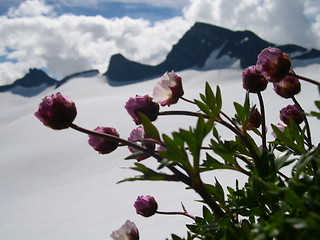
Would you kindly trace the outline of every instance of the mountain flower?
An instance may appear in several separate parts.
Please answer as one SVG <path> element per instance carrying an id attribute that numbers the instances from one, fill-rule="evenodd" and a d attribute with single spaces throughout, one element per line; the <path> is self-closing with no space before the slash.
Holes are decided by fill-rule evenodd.
<path id="1" fill-rule="evenodd" d="M 291 124 L 290 123 L 290 119 L 291 119 L 297 124 L 298 124 L 302 123 L 303 119 L 303 114 L 297 105 L 293 104 L 295 105 L 288 105 L 288 106 L 281 109 L 280 112 L 280 117 L 281 121 L 282 121 L 287 125 Z"/>
<path id="2" fill-rule="evenodd" d="M 288 126 L 284 123 L 279 123 L 275 126 L 283 133 L 285 132 L 285 128 Z M 274 134 L 276 133 L 272 131 L 271 134 L 274 138 L 277 138 L 276 134 Z"/>
<path id="3" fill-rule="evenodd" d="M 139 240 L 139 232 L 136 226 L 132 221 L 128 220 L 127 220 L 124 225 L 122 225 L 118 230 L 111 232 L 113 233 L 109 236 L 114 240 Z"/>
<path id="4" fill-rule="evenodd" d="M 148 149 L 150 150 L 154 150 L 155 148 L 155 144 L 152 142 L 144 141 L 145 138 L 147 138 L 147 136 L 142 125 L 131 131 L 129 138 L 127 139 L 132 142 L 140 143 L 140 145 L 144 146 Z M 139 161 L 143 160 L 149 157 L 150 155 L 142 152 L 135 158 Z M 132 147 L 128 147 L 128 148 L 131 153 L 135 153 L 138 151 Z"/>
<path id="5" fill-rule="evenodd" d="M 40 104 L 38 110 L 34 115 L 45 125 L 53 129 L 59 130 L 68 128 L 75 118 L 77 114 L 75 103 L 65 96 L 58 92 L 58 93 L 45 97 Z"/>
<path id="6" fill-rule="evenodd" d="M 184 93 L 182 85 L 182 78 L 179 76 L 173 71 L 169 72 L 165 72 L 161 79 L 156 86 L 153 91 L 153 97 L 159 102 L 161 106 L 170 106 L 171 104 L 175 104 Z"/>
<path id="7" fill-rule="evenodd" d="M 253 127 L 254 128 L 259 128 L 261 124 L 261 115 L 257 108 L 254 108 L 254 109 L 251 113 L 248 120 L 248 125 L 249 129 Z"/>
<path id="8" fill-rule="evenodd" d="M 265 90 L 267 86 L 268 82 L 265 78 L 261 73 L 261 72 L 257 70 L 256 66 L 250 66 L 244 70 L 242 74 L 242 78 L 243 88 L 252 93 L 257 93 Z"/>
<path id="9" fill-rule="evenodd" d="M 91 146 L 97 151 L 101 154 L 106 154 L 111 152 L 117 149 L 119 143 L 116 141 L 105 138 L 92 135 L 89 135 L 89 139 L 88 142 L 90 146 Z M 115 128 L 108 127 L 98 127 L 94 129 L 94 131 L 102 133 L 106 133 L 114 136 L 119 137 L 119 135 Z"/>
<path id="10" fill-rule="evenodd" d="M 266 77 L 267 81 L 272 82 L 278 82 L 282 80 L 289 72 L 291 68 L 291 60 L 289 56 L 288 55 L 277 48 L 271 47 L 262 50 L 258 56 L 258 59 L 256 65 L 259 71 Z"/>
<path id="11" fill-rule="evenodd" d="M 132 97 L 126 102 L 125 107 L 127 111 L 137 125 L 141 124 L 141 120 L 139 114 L 140 112 L 148 117 L 150 121 L 153 121 L 157 119 L 159 111 L 159 104 L 152 100 L 154 99 L 148 95 L 142 96 L 137 95 L 135 98 Z"/>
<path id="12" fill-rule="evenodd" d="M 295 95 L 299 93 L 301 90 L 301 86 L 300 81 L 296 78 L 292 76 L 286 76 L 286 77 L 281 80 L 281 81 L 273 83 L 274 89 L 275 92 L 280 96 L 284 98 L 291 98 Z M 289 72 L 294 73 L 292 70 Z"/>
<path id="13" fill-rule="evenodd" d="M 136 201 L 135 200 L 134 206 L 136 210 L 137 214 L 139 214 L 145 217 L 149 217 L 155 214 L 158 208 L 158 205 L 154 197 L 148 195 L 146 196 L 139 196 Z"/>

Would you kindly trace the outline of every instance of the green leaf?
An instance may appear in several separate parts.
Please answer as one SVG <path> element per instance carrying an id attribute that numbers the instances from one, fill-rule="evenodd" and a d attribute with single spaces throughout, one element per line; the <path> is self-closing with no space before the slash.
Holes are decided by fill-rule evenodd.
<path id="1" fill-rule="evenodd" d="M 240 122 L 243 123 L 245 121 L 246 117 L 244 109 L 242 105 L 236 102 L 233 103 L 237 114 L 237 116 Z"/>
<path id="2" fill-rule="evenodd" d="M 209 209 L 205 206 L 204 205 L 202 211 L 203 215 L 203 219 L 208 223 L 212 221 L 213 215 Z"/>
<path id="3" fill-rule="evenodd" d="M 236 164 L 236 153 L 238 146 L 238 142 L 232 141 L 227 141 L 221 142 L 223 141 L 217 142 L 212 139 L 211 140 L 211 147 L 213 151 L 217 154 L 227 163 L 231 166 L 235 166 L 233 165 Z"/>
<path id="4" fill-rule="evenodd" d="M 142 154 L 143 154 L 145 153 L 141 151 L 137 151 L 132 154 L 126 157 L 125 160 L 130 160 L 135 159 L 141 155 Z"/>
<path id="5" fill-rule="evenodd" d="M 214 109 L 216 105 L 216 99 L 212 90 L 209 83 L 207 81 L 206 83 L 205 90 L 206 102 L 210 109 L 213 110 L 214 110 Z"/>
<path id="6" fill-rule="evenodd" d="M 293 160 L 288 161 L 288 159 L 291 155 L 291 152 L 289 151 L 287 151 L 281 154 L 276 158 L 274 162 L 275 166 L 275 170 L 276 172 L 282 168 L 282 167 L 286 166 L 291 163 L 292 163 Z"/>
<path id="7" fill-rule="evenodd" d="M 164 134 L 163 135 L 163 142 L 164 140 L 166 150 L 160 152 L 160 155 L 170 161 L 177 163 L 181 163 L 184 167 L 189 168 L 191 167 L 184 145 L 184 141 L 181 138 L 178 133 L 173 133 L 173 139 L 172 139 L 168 136 Z"/>
<path id="8" fill-rule="evenodd" d="M 198 100 L 195 100 L 195 102 L 201 111 L 205 113 L 206 114 L 210 115 L 211 113 L 211 112 L 208 106 L 204 103 Z"/>
<path id="9" fill-rule="evenodd" d="M 290 120 L 290 126 L 286 127 L 284 132 L 281 132 L 276 126 L 272 125 L 271 125 L 273 130 L 276 135 L 277 139 L 281 142 L 280 143 L 290 149 L 297 154 L 300 154 L 305 152 L 304 139 L 304 131 L 300 131 L 300 130 L 294 121 Z"/>
<path id="10" fill-rule="evenodd" d="M 234 170 L 234 167 L 231 166 L 220 162 L 207 153 L 206 154 L 206 160 L 204 162 L 202 166 L 204 167 L 199 170 L 203 172 L 208 171 L 214 170 L 225 169 Z"/>
<path id="11" fill-rule="evenodd" d="M 296 209 L 303 208 L 303 201 L 304 199 L 297 195 L 293 190 L 289 189 L 288 188 L 285 192 L 285 201 L 291 205 Z"/>
<path id="12" fill-rule="evenodd" d="M 146 180 L 159 181 L 177 181 L 177 180 L 174 175 L 171 175 L 163 173 L 157 172 L 149 168 L 144 165 L 139 163 L 135 163 L 135 167 L 130 167 L 130 169 L 140 172 L 143 175 L 139 175 L 135 177 L 129 178 L 127 178 L 118 182 L 119 183 L 125 182 L 140 181 Z"/>
<path id="13" fill-rule="evenodd" d="M 219 111 L 220 113 L 222 106 L 222 99 L 220 87 L 217 85 L 216 90 L 216 107 Z"/>
<path id="14" fill-rule="evenodd" d="M 205 184 L 205 186 L 210 192 L 214 197 L 216 201 L 217 201 L 221 204 L 224 204 L 225 202 L 224 200 L 225 198 L 223 189 L 221 185 L 215 177 L 216 183 L 215 185 Z"/>
<path id="15" fill-rule="evenodd" d="M 157 141 L 161 142 L 160 135 L 157 129 L 151 122 L 148 117 L 141 113 L 139 113 L 139 116 L 141 120 L 142 124 L 144 128 L 144 130 L 147 136 L 151 138 L 156 140 Z"/>

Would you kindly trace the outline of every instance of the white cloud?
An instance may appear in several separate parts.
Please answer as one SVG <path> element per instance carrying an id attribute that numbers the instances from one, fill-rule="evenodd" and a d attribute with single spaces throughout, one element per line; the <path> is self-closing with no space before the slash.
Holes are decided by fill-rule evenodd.
<path id="1" fill-rule="evenodd" d="M 1 17 L 2 25 L 0 29 L 0 35 L 4 36 L 0 44 L 0 53 L 16 63 L 10 63 L 10 68 L 16 67 L 21 71 L 23 71 L 22 75 L 31 67 L 44 67 L 49 68 L 50 72 L 62 77 L 75 72 L 96 68 L 103 72 L 107 70 L 109 59 L 113 53 L 121 53 L 130 59 L 150 64 L 155 64 L 164 60 L 166 55 L 177 41 L 190 26 L 186 21 L 181 18 L 174 18 L 152 24 L 149 21 L 141 19 L 133 19 L 126 17 L 122 18 L 106 19 L 100 16 L 93 17 L 68 15 L 63 15 L 55 18 L 43 16 L 13 18 Z M 11 82 L 15 79 L 17 74 L 6 73 L 5 83 Z M 4 64 L 0 70 L 6 70 L 7 69 Z"/>
<path id="2" fill-rule="evenodd" d="M 49 15 L 53 14 L 53 8 L 50 6 L 45 4 L 44 0 L 28 0 L 26 1 L 21 3 L 18 8 L 15 8 L 13 7 L 8 10 L 8 16 L 13 17 L 29 17 L 45 15 Z"/>
<path id="3" fill-rule="evenodd" d="M 100 16 L 78 16 L 67 14 L 55 16 L 54 8 L 43 0 L 27 0 L 18 7 L 9 9 L 8 16 L 0 17 L 1 26 L 0 31 L 0 57 L 4 56 L 12 62 L 6 63 L 0 63 L 1 84 L 7 84 L 24 75 L 30 67 L 46 68 L 57 76 L 62 77 L 75 72 L 96 68 L 103 72 L 107 71 L 110 55 L 120 52 L 128 58 L 142 63 L 155 64 L 159 63 L 165 59 L 166 55 L 172 47 L 192 25 L 196 21 L 201 21 L 237 30 L 250 29 L 263 38 L 278 44 L 294 43 L 309 47 L 320 48 L 320 9 L 318 0 L 291 0 L 289 5 L 287 0 L 191 0 L 185 4 L 182 16 L 152 23 L 143 19 L 133 19 L 128 17 L 107 19 Z M 142 2 L 150 4 L 164 4 L 166 1 L 142 0 L 134 0 L 134 2 Z M 61 0 L 54 3 L 65 4 L 75 4 L 80 1 L 68 0 Z M 91 0 L 86 2 L 93 5 L 106 0 Z M 175 4 L 184 5 L 180 0 Z M 117 0 L 127 2 L 127 0 Z"/>
<path id="4" fill-rule="evenodd" d="M 115 2 L 119 3 L 119 2 L 123 3 L 136 4 L 146 4 L 160 7 L 179 8 L 185 6 L 186 2 L 189 2 L 186 0 L 173 0 L 175 1 L 169 0 L 160 0 L 162 1 L 156 0 L 88 0 L 84 1 L 74 0 L 58 0 L 55 2 L 59 2 L 64 5 L 73 6 L 96 6 L 100 3 L 106 3 Z"/>
<path id="5" fill-rule="evenodd" d="M 236 30 L 242 30 L 247 29 L 253 31 L 261 37 L 265 39 L 279 44 L 292 43 L 298 44 L 309 47 L 315 47 L 320 48 L 320 40 L 314 32 L 320 32 L 320 29 L 316 29 L 315 16 L 320 16 L 319 0 L 314 1 L 310 0 L 306 2 L 299 0 L 291 0 L 289 5 L 288 0 L 230 0 L 226 1 L 220 0 L 193 0 L 189 8 L 185 8 L 185 17 L 191 21 L 202 21 Z"/>

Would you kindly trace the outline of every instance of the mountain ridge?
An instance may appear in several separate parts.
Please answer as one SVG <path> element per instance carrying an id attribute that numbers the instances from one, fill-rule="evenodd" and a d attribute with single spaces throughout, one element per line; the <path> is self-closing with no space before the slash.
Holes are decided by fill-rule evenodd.
<path id="1" fill-rule="evenodd" d="M 92 70 L 84 71 L 72 74 L 67 76 L 60 80 L 55 79 L 51 77 L 41 69 L 34 68 L 30 68 L 28 73 L 24 77 L 17 79 L 14 83 L 7 85 L 0 86 L 0 92 L 5 92 L 9 91 L 15 94 L 30 97 L 34 96 L 38 94 L 47 88 L 53 86 L 56 88 L 60 87 L 63 84 L 74 78 L 79 77 L 91 77 L 99 74 L 99 70 Z"/>
<path id="2" fill-rule="evenodd" d="M 128 59 L 120 53 L 112 55 L 109 61 L 109 66 L 104 75 L 108 84 L 115 86 L 124 85 L 131 83 L 150 79 L 154 77 L 161 76 L 164 72 L 173 70 L 178 71 L 189 69 L 194 69 L 202 71 L 217 69 L 236 68 L 245 68 L 256 63 L 257 56 L 261 50 L 267 47 L 272 46 L 276 47 L 289 54 L 293 61 L 295 61 L 305 66 L 312 63 L 320 63 L 320 51 L 314 48 L 310 49 L 293 44 L 277 45 L 261 38 L 254 33 L 248 30 L 240 31 L 234 31 L 219 26 L 198 22 L 192 26 L 172 48 L 163 62 L 156 65 L 148 65 L 133 61 Z M 39 93 L 48 87 L 53 86 L 57 88 L 71 79 L 78 77 L 90 77 L 99 74 L 98 70 L 91 70 L 75 73 L 67 76 L 60 80 L 53 79 L 43 71 L 35 68 L 30 68 L 27 74 L 10 85 L 0 86 L 0 92 L 10 91 L 13 93 L 28 96 L 33 96 Z"/>
<path id="3" fill-rule="evenodd" d="M 224 56 L 235 59 L 239 61 L 239 67 L 243 69 L 256 63 L 257 56 L 265 47 L 273 46 L 278 48 L 287 53 L 297 55 L 291 59 L 301 59 L 320 58 L 320 51 L 316 49 L 307 50 L 309 49 L 294 44 L 278 45 L 264 40 L 249 30 L 239 31 L 234 31 L 221 27 L 205 23 L 197 22 L 188 30 L 178 42 L 174 45 L 164 61 L 154 66 L 139 63 L 126 59 L 122 54 L 116 54 L 111 57 L 109 67 L 104 74 L 108 79 L 110 83 L 133 81 L 149 78 L 162 74 L 166 71 L 174 70 L 179 71 L 187 69 L 194 68 L 201 70 L 205 65 L 207 60 L 213 52 L 219 50 L 215 57 L 217 61 Z M 208 69 L 214 69 L 214 65 L 212 67 Z"/>

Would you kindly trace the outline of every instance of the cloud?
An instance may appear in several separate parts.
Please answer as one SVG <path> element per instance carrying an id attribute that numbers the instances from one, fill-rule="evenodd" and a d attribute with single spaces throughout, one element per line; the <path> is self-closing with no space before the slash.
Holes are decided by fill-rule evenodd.
<path id="1" fill-rule="evenodd" d="M 58 17 L 39 16 L 12 18 L 3 16 L 0 20 L 3 23 L 0 29 L 0 35 L 4 36 L 0 44 L 0 53 L 5 56 L 7 60 L 11 60 L 10 64 L 0 64 L 0 71 L 9 71 L 2 75 L 6 81 L 5 84 L 12 82 L 17 76 L 16 71 L 10 71 L 15 68 L 22 72 L 20 78 L 30 67 L 47 68 L 51 74 L 55 74 L 59 78 L 75 72 L 87 70 L 95 68 L 104 73 L 107 69 L 109 61 L 112 54 L 121 53 L 130 59 L 150 64 L 156 64 L 164 60 L 171 48 L 190 26 L 185 20 L 180 17 L 174 18 L 159 22 L 153 24 L 146 20 L 140 19 L 132 19 L 128 17 L 120 18 L 107 19 L 100 16 L 78 16 L 65 14 Z"/>
<path id="2" fill-rule="evenodd" d="M 237 30 L 252 30 L 261 37 L 278 44 L 291 43 L 299 44 L 304 46 L 320 48 L 320 8 L 317 0 L 291 0 L 290 4 L 285 0 L 190 0 L 183 6 L 182 1 L 133 0 L 136 2 L 157 5 L 174 2 L 181 8 L 182 16 L 154 22 L 144 19 L 135 19 L 128 17 L 107 19 L 101 16 L 78 16 L 66 13 L 59 16 L 55 14 L 55 4 L 76 4 L 83 1 L 95 7 L 107 0 L 96 0 L 84 1 L 64 0 L 54 1 L 53 5 L 47 4 L 52 0 L 28 0 L 23 2 L 17 8 L 10 8 L 7 15 L 0 17 L 0 37 L 0 59 L 5 61 L 0 64 L 1 85 L 11 83 L 18 77 L 22 77 L 31 67 L 46 68 L 52 76 L 60 78 L 72 73 L 91 69 L 99 69 L 101 73 L 107 71 L 110 55 L 117 53 L 121 53 L 132 60 L 150 64 L 156 64 L 162 62 L 172 47 L 192 25 L 196 21 L 201 21 Z M 124 3 L 128 0 L 120 0 Z"/>
<path id="3" fill-rule="evenodd" d="M 146 4 L 159 7 L 177 8 L 181 8 L 186 5 L 187 0 L 173 0 L 175 1 L 169 0 L 160 0 L 162 1 L 156 0 L 88 0 L 84 1 L 74 0 L 56 0 L 56 2 L 58 2 L 64 5 L 69 6 L 97 6 L 100 4 L 113 2 L 118 3 L 140 4 Z"/>
<path id="4" fill-rule="evenodd" d="M 185 10 L 184 14 L 186 18 L 191 21 L 201 21 L 226 27 L 235 30 L 242 30 L 247 29 L 253 31 L 261 37 L 267 40 L 280 44 L 292 43 L 302 45 L 308 47 L 320 47 L 319 37 L 316 33 L 320 31 L 317 26 L 319 21 L 315 18 L 320 15 L 320 9 L 316 5 L 315 1 L 310 0 L 305 2 L 301 0 L 291 0 L 289 5 L 287 0 L 230 0 L 226 1 L 220 0 L 194 0 Z"/>
<path id="5" fill-rule="evenodd" d="M 18 8 L 12 7 L 8 10 L 8 14 L 6 14 L 10 17 L 29 17 L 45 15 L 52 15 L 53 13 L 53 8 L 50 6 L 45 4 L 44 0 L 28 0 L 26 1 L 21 3 Z"/>

